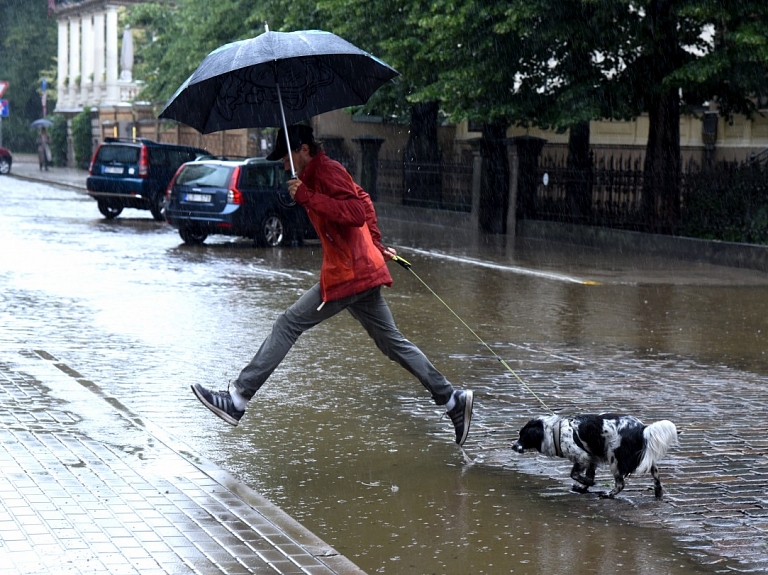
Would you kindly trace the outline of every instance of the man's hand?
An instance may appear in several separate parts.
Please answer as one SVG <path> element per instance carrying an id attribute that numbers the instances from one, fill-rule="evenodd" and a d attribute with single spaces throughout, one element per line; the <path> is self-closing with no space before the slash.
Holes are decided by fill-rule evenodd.
<path id="1" fill-rule="evenodd" d="M 300 179 L 296 178 L 288 181 L 287 184 L 290 195 L 292 199 L 294 198 L 297 190 L 304 183 Z"/>
<path id="2" fill-rule="evenodd" d="M 383 252 L 383 254 L 387 259 L 391 259 L 396 255 L 396 251 L 395 249 L 390 247 L 386 247 Z"/>

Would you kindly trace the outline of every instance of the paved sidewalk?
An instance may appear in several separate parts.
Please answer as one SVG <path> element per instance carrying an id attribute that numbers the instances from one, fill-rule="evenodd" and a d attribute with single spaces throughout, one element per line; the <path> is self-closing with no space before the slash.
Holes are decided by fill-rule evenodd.
<path id="1" fill-rule="evenodd" d="M 191 452 L 189 448 L 129 410 L 115 398 L 105 396 L 99 387 L 42 350 L 0 351 L 0 575 L 57 573 L 122 574 L 152 575 L 197 573 L 202 574 L 280 573 L 287 574 L 358 574 L 362 571 L 275 506 L 218 467 Z"/>
<path id="2" fill-rule="evenodd" d="M 88 176 L 88 171 L 73 168 L 51 167 L 47 170 L 40 170 L 38 163 L 37 156 L 29 154 L 15 154 L 13 163 L 10 175 L 24 179 L 49 183 L 53 185 L 69 188 L 85 193 L 86 189 L 86 179 Z"/>

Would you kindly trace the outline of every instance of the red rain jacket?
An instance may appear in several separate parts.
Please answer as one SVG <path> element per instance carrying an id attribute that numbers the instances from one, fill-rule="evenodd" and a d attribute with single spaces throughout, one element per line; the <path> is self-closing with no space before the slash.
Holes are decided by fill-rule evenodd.
<path id="1" fill-rule="evenodd" d="M 343 166 L 320 151 L 307 164 L 300 177 L 302 184 L 296 191 L 295 200 L 305 208 L 322 244 L 323 256 L 320 279 L 321 294 L 324 302 L 347 297 L 380 285 L 392 286 L 392 280 L 383 255 L 384 250 L 373 204 L 368 194 L 356 184 Z"/>

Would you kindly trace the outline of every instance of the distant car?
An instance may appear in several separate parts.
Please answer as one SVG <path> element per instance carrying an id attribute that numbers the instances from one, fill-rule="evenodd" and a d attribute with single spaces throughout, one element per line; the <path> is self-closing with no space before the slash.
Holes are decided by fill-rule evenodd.
<path id="1" fill-rule="evenodd" d="M 11 170 L 12 164 L 12 156 L 10 151 L 4 148 L 0 147 L 0 174 L 5 175 L 9 174 Z"/>
<path id="2" fill-rule="evenodd" d="M 167 190 L 165 216 L 167 221 L 178 230 L 183 242 L 192 245 L 202 244 L 208 236 L 213 234 L 249 238 L 258 246 L 271 247 L 302 242 L 306 239 L 316 239 L 316 234 L 304 208 L 296 205 L 290 197 L 286 188 L 287 175 L 282 162 L 270 162 L 261 157 L 241 160 L 224 160 L 204 159 L 182 165 Z"/>
<path id="3" fill-rule="evenodd" d="M 184 163 L 209 154 L 204 150 L 193 147 L 160 143 L 145 139 L 133 140 L 106 138 L 94 154 L 86 183 L 87 193 L 97 201 L 99 210 L 108 220 L 118 216 L 124 208 L 149 209 L 155 221 L 164 221 L 163 209 L 166 188 L 179 167 Z"/>

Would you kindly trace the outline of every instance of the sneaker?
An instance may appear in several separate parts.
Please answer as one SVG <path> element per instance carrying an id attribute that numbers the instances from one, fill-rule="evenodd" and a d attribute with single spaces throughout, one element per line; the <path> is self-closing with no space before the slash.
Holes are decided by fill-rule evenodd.
<path id="1" fill-rule="evenodd" d="M 473 392 L 469 390 L 459 390 L 454 392 L 456 400 L 456 403 L 453 409 L 447 412 L 454 425 L 456 434 L 456 443 L 461 447 L 464 443 L 469 431 L 471 421 L 473 405 Z"/>
<path id="2" fill-rule="evenodd" d="M 198 384 L 193 384 L 191 388 L 196 397 L 210 410 L 226 422 L 233 426 L 237 426 L 245 411 L 236 409 L 228 390 L 214 392 L 207 389 Z"/>

